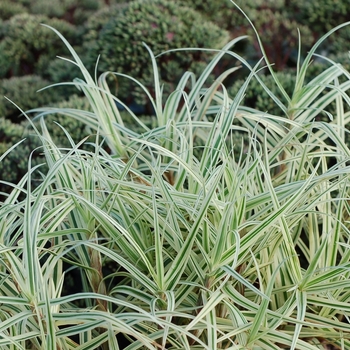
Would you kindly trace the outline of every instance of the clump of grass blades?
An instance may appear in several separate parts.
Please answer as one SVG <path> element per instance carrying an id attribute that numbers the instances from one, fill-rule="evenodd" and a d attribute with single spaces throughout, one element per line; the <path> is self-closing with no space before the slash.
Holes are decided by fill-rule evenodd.
<path id="1" fill-rule="evenodd" d="M 284 103 L 268 92 L 284 114 L 275 116 L 239 105 L 250 80 L 257 78 L 258 65 L 253 67 L 229 49 L 241 38 L 230 43 L 221 50 L 198 79 L 187 72 L 164 104 L 154 55 L 150 55 L 154 67 L 155 97 L 148 95 L 155 109 L 156 126 L 150 129 L 129 112 L 145 131 L 136 133 L 125 126 L 106 82 L 107 72 L 96 81 L 90 77 L 69 43 L 65 42 L 85 78 L 74 83 L 89 99 L 93 111 L 42 109 L 35 110 L 41 120 L 40 136 L 49 169 L 38 188 L 32 189 L 28 180 L 41 169 L 29 167 L 28 174 L 12 191 L 0 208 L 1 336 L 0 343 L 3 349 L 267 349 L 292 349 L 313 350 L 332 345 L 341 349 L 350 348 L 349 303 L 349 182 L 348 149 L 344 142 L 345 125 L 350 117 L 342 110 L 348 84 L 337 85 L 339 75 L 350 76 L 343 68 L 335 64 L 305 86 L 302 79 L 312 55 L 325 36 L 312 50 L 298 70 L 294 94 Z M 96 131 L 95 137 L 77 144 L 67 135 L 71 148 L 58 148 L 52 141 L 45 124 L 45 115 L 58 112 L 77 118 Z M 236 69 L 228 70 L 207 88 L 203 83 L 225 52 L 234 56 L 252 71 L 235 98 L 229 97 L 221 81 Z M 313 121 L 315 113 L 320 113 L 332 100 L 337 102 L 337 113 L 329 123 Z M 81 281 L 79 290 L 64 295 L 65 277 L 74 270 Z M 238 133 L 250 142 L 242 145 L 232 138 Z M 325 98 L 317 99 L 324 89 L 330 89 Z M 121 334 L 130 344 L 119 344 Z M 90 141 L 90 149 L 80 147 Z"/>

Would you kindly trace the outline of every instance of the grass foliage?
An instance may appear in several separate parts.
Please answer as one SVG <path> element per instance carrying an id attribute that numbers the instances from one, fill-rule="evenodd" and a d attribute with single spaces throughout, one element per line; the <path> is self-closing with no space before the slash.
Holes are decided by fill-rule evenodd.
<path id="1" fill-rule="evenodd" d="M 61 36 L 72 55 L 71 63 L 79 67 L 84 78 L 73 83 L 86 94 L 91 109 L 82 110 L 46 108 L 35 111 L 42 128 L 36 129 L 49 170 L 45 173 L 29 164 L 28 173 L 10 192 L 0 207 L 0 344 L 2 349 L 257 349 L 287 349 L 316 350 L 333 346 L 340 349 L 350 349 L 349 302 L 350 247 L 349 242 L 349 150 L 344 141 L 349 115 L 343 107 L 350 102 L 346 92 L 350 85 L 350 73 L 335 63 L 306 84 L 305 75 L 316 49 L 334 29 L 315 45 L 298 69 L 293 94 L 288 96 L 270 66 L 272 76 L 283 97 L 279 99 L 260 81 L 281 112 L 279 117 L 240 105 L 250 81 L 259 78 L 260 65 L 253 67 L 234 53 L 234 46 L 242 37 L 233 40 L 219 52 L 198 78 L 187 71 L 164 105 L 157 67 L 157 60 L 148 48 L 154 76 L 154 97 L 145 90 L 155 111 L 154 126 L 146 125 L 129 111 L 140 131 L 135 131 L 125 125 L 106 81 L 111 72 L 103 74 L 96 80 L 92 78 L 69 43 Z M 66 134 L 70 147 L 60 148 L 53 142 L 45 122 L 46 115 L 61 113 L 83 122 L 92 130 L 93 135 L 76 143 Z M 208 87 L 204 84 L 224 54 L 234 55 L 251 72 L 235 96 L 228 94 L 222 81 L 238 68 L 227 70 Z M 328 122 L 316 121 L 316 117 L 333 101 L 338 106 Z M 38 187 L 32 189 L 30 178 L 40 176 L 42 180 Z M 75 290 L 67 290 L 67 278 L 74 278 Z M 239 144 L 237 134 L 250 142 Z"/>

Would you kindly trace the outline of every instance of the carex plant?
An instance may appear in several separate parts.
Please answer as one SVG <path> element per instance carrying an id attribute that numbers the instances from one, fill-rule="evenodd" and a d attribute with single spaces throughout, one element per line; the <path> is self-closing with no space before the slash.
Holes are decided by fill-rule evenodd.
<path id="1" fill-rule="evenodd" d="M 344 141 L 349 114 L 344 110 L 348 102 L 349 74 L 342 66 L 330 61 L 327 69 L 306 84 L 304 78 L 316 49 L 336 28 L 319 40 L 304 60 L 299 57 L 293 96 L 288 96 L 265 56 L 265 68 L 259 62 L 253 67 L 234 52 L 234 45 L 244 37 L 236 38 L 219 51 L 200 76 L 185 71 L 174 91 L 164 100 L 157 69 L 157 59 L 147 47 L 153 67 L 154 79 L 153 95 L 144 89 L 155 112 L 153 128 L 146 125 L 125 106 L 140 133 L 125 125 L 115 102 L 122 103 L 110 92 L 107 77 L 122 75 L 110 71 L 93 78 L 68 42 L 53 28 L 73 55 L 66 63 L 80 67 L 83 78 L 70 83 L 83 91 L 90 105 L 90 110 L 44 108 L 33 110 L 41 125 L 33 130 L 41 141 L 48 169 L 45 173 L 29 162 L 28 173 L 7 195 L 0 208 L 0 300 L 1 304 L 0 343 L 3 349 L 300 349 L 316 350 L 329 347 L 344 349 L 350 348 L 349 294 L 349 149 Z M 57 113 L 85 122 L 92 134 L 76 144 L 66 131 L 70 147 L 60 148 L 53 142 L 46 124 L 46 116 Z M 236 96 L 229 96 L 223 80 L 239 68 L 234 67 L 223 73 L 212 84 L 206 85 L 207 78 L 224 55 L 231 55 L 241 62 L 250 72 Z M 240 104 L 252 79 L 258 80 L 281 111 L 279 116 Z M 281 92 L 283 100 L 272 93 L 259 77 L 259 69 L 268 69 Z M 316 121 L 316 117 L 324 111 L 329 118 L 327 122 Z M 30 178 L 41 177 L 40 185 L 32 189 Z M 331 103 L 336 103 L 336 114 L 330 115 L 326 110 Z M 75 286 L 69 290 L 67 281 L 73 278 Z M 15 146 L 1 157 L 16 150 Z"/>

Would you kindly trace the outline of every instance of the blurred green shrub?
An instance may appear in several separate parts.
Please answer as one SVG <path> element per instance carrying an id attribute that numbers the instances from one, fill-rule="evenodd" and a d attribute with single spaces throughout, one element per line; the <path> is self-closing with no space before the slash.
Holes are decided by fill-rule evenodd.
<path id="1" fill-rule="evenodd" d="M 295 63 L 296 54 L 298 46 L 298 28 L 302 34 L 303 40 L 303 46 L 307 47 L 311 46 L 314 41 L 312 30 L 306 25 L 300 23 L 297 13 L 290 10 L 297 2 L 299 6 L 299 0 L 248 0 L 246 1 L 236 1 L 253 23 L 261 37 L 266 53 L 271 63 L 273 63 L 278 70 Z M 260 48 L 256 40 L 256 36 L 250 24 L 243 14 L 233 3 L 216 0 L 212 1 L 208 0 L 195 0 L 187 3 L 191 6 L 202 13 L 209 19 L 229 31 L 232 37 L 244 34 L 248 34 L 253 45 L 240 48 L 243 50 L 248 49 L 246 53 L 249 59 L 255 60 L 261 58 L 261 53 Z"/>
<path id="2" fill-rule="evenodd" d="M 41 153 L 42 142 L 34 132 L 27 120 L 20 123 L 15 123 L 8 119 L 2 117 L 0 120 L 0 156 L 16 143 L 25 138 L 25 141 L 18 145 L 15 150 L 5 157 L 0 163 L 0 180 L 16 183 L 28 172 L 28 160 L 31 152 L 35 149 L 37 149 L 32 158 L 32 166 L 43 163 L 44 159 Z M 53 113 L 45 118 L 46 123 L 51 136 L 56 145 L 60 147 L 68 147 L 70 144 L 62 128 L 67 131 L 75 142 L 77 143 L 90 133 L 84 124 L 66 115 Z M 63 101 L 54 105 L 58 108 L 72 108 L 88 110 L 90 109 L 87 99 L 73 94 L 68 101 Z M 7 192 L 8 186 L 0 183 L 0 192 Z M 35 187 L 39 183 L 40 178 L 33 177 L 32 183 Z M 38 120 L 33 123 L 40 129 L 40 124 Z M 46 166 L 44 163 L 40 170 L 44 171 Z"/>
<path id="3" fill-rule="evenodd" d="M 115 2 L 117 0 L 112 1 L 104 0 L 57 0 L 53 1 L 41 0 L 18 0 L 14 1 L 10 0 L 2 0 L 0 4 L 0 18 L 7 19 L 14 15 L 25 12 L 33 14 L 44 15 L 51 18 L 59 18 L 76 25 L 83 25 L 88 18 L 96 11 L 102 7 Z"/>
<path id="4" fill-rule="evenodd" d="M 295 16 L 299 16 L 299 21 L 304 25 L 308 26 L 312 32 L 315 41 L 328 31 L 340 24 L 350 21 L 349 1 L 345 0 L 324 0 L 316 2 L 312 1 L 293 0 L 292 2 L 295 3 L 294 9 Z M 349 51 L 350 47 L 349 43 L 350 41 L 350 29 L 349 26 L 341 29 L 327 39 L 327 41 L 322 44 L 321 49 L 327 54 L 331 53 L 336 54 Z"/>
<path id="5" fill-rule="evenodd" d="M 185 5 L 190 6 L 201 13 L 206 19 L 218 24 L 223 28 L 235 33 L 240 32 L 240 30 L 248 25 L 248 22 L 241 12 L 232 2 L 228 1 L 226 2 L 218 0 L 194 0 L 190 1 L 181 0 L 181 3 Z M 253 0 L 246 0 L 243 5 L 241 2 L 237 1 L 237 4 L 242 7 L 244 11 L 248 14 L 257 6 L 257 1 Z M 251 20 L 255 20 L 252 17 Z"/>
<path id="6" fill-rule="evenodd" d="M 24 7 L 21 3 L 15 2 L 11 0 L 2 0 L 0 3 L 0 19 L 3 20 L 7 20 L 11 18 L 12 16 L 28 12 L 28 11 L 25 6 Z"/>
<path id="7" fill-rule="evenodd" d="M 0 118 L 0 156 L 15 144 L 20 141 L 26 136 L 26 139 L 4 158 L 0 163 L 0 180 L 13 183 L 17 183 L 28 171 L 28 159 L 32 151 L 41 145 L 40 139 L 36 136 L 30 135 L 26 128 L 27 122 L 17 123 L 12 123 L 11 121 L 4 118 Z M 0 185 L 0 192 L 5 192 L 9 190 L 9 187 L 1 182 Z M 32 164 L 34 166 L 44 159 L 40 157 L 34 156 Z M 33 183 L 36 183 L 38 179 L 33 179 Z M 38 155 L 40 151 L 35 153 Z"/>
<path id="8" fill-rule="evenodd" d="M 339 55 L 346 55 L 347 61 L 349 61 L 350 41 L 350 27 L 349 25 L 345 27 L 344 27 L 339 30 L 327 40 L 327 43 L 321 46 L 322 51 L 328 55 L 330 54 L 338 56 Z"/>
<path id="9" fill-rule="evenodd" d="M 106 6 L 112 6 L 118 4 L 126 4 L 131 1 L 125 0 L 106 0 L 104 1 Z"/>
<path id="10" fill-rule="evenodd" d="M 309 47 L 311 47 L 314 41 L 310 28 L 301 24 L 289 14 L 287 10 L 270 8 L 256 8 L 254 10 L 256 19 L 254 23 L 261 37 L 265 52 L 269 60 L 277 70 L 281 70 L 289 66 L 295 66 L 297 59 L 297 54 L 299 47 L 299 30 L 303 39 L 301 48 L 304 55 Z M 261 58 L 261 52 L 253 31 L 251 27 L 247 28 L 247 32 L 251 37 L 255 50 L 251 52 L 251 56 L 254 56 L 254 51 L 257 58 Z"/>
<path id="11" fill-rule="evenodd" d="M 142 42 L 146 43 L 156 55 L 166 50 L 177 48 L 195 47 L 220 48 L 229 40 L 228 33 L 211 22 L 206 21 L 198 12 L 186 6 L 180 6 L 172 1 L 160 0 L 131 1 L 127 6 L 120 5 L 110 10 L 109 21 L 106 23 L 105 10 L 90 20 L 89 31 L 84 39 L 84 50 L 89 67 L 93 71 L 96 60 L 100 53 L 99 71 L 105 71 L 109 70 L 128 74 L 138 80 L 152 91 L 153 79 L 149 54 Z M 198 51 L 189 51 L 185 52 L 176 52 L 160 56 L 157 60 L 163 82 L 168 84 L 168 89 L 174 87 L 182 73 L 187 70 L 200 71 L 209 58 L 210 54 Z M 123 79 L 118 79 L 118 96 L 127 99 L 131 96 L 139 103 L 145 103 L 144 95 L 138 87 L 133 87 L 130 94 L 130 81 Z"/>
<path id="12" fill-rule="evenodd" d="M 44 15 L 51 17 L 59 18 L 73 24 L 78 25 L 84 24 L 87 19 L 96 11 L 100 9 L 104 4 L 104 0 L 57 0 L 53 1 L 41 0 L 36 0 L 31 2 L 30 7 L 30 13 Z"/>
<path id="13" fill-rule="evenodd" d="M 37 91 L 49 85 L 50 82 L 36 75 L 27 75 L 20 77 L 13 77 L 9 79 L 4 79 L 0 81 L 0 116 L 16 121 L 20 112 L 16 106 L 5 98 L 4 95 L 19 106 L 24 111 L 34 108 L 45 106 L 60 99 L 60 95 L 51 89 L 46 89 L 39 92 Z"/>
<path id="14" fill-rule="evenodd" d="M 51 61 L 48 65 L 44 77 L 52 83 L 71 83 L 76 78 L 83 78 L 80 70 L 76 66 L 61 59 L 57 58 L 57 59 Z M 77 88 L 73 85 L 63 85 L 61 86 L 55 86 L 53 90 L 51 88 L 50 91 L 51 91 L 60 97 L 61 101 L 63 99 L 68 100 L 73 94 L 77 94 Z"/>
<path id="15" fill-rule="evenodd" d="M 0 37 L 0 78 L 33 74 L 43 75 L 50 61 L 57 55 L 65 55 L 67 50 L 62 42 L 54 32 L 39 24 L 46 23 L 60 31 L 65 36 L 67 40 L 74 44 L 77 40 L 76 33 L 74 26 L 65 21 L 54 18 L 50 19 L 46 16 L 23 13 L 12 17 L 8 20 L 3 22 Z"/>
<path id="16" fill-rule="evenodd" d="M 308 1 L 294 0 L 295 3 L 300 6 L 299 12 L 297 15 L 301 17 L 300 21 L 301 20 L 304 24 L 309 26 L 314 32 L 316 36 L 321 35 L 330 30 L 336 26 L 340 24 L 350 20 L 349 1 L 345 0 L 332 0 L 312 1 Z"/>
<path id="17" fill-rule="evenodd" d="M 60 147 L 70 146 L 69 140 L 67 138 L 62 128 L 66 130 L 73 140 L 76 143 L 82 140 L 89 133 L 85 125 L 77 120 L 69 116 L 62 114 L 54 113 L 45 117 L 45 121 L 51 136 L 56 144 Z M 91 111 L 91 108 L 87 99 L 78 95 L 74 94 L 68 100 L 59 102 L 54 104 L 53 108 L 66 109 L 76 109 L 88 111 Z M 40 129 L 39 123 L 36 123 L 36 126 Z"/>

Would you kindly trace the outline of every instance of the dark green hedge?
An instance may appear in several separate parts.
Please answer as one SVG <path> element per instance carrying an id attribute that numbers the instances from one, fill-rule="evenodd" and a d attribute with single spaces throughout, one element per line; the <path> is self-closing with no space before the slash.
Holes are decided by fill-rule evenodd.
<path id="1" fill-rule="evenodd" d="M 54 93 L 52 90 L 48 89 L 38 92 L 38 90 L 42 89 L 50 84 L 50 82 L 36 75 L 25 75 L 27 76 L 13 77 L 9 79 L 4 79 L 0 81 L 0 115 L 16 122 L 23 120 L 18 118 L 21 113 L 15 104 L 24 111 L 42 106 L 46 106 L 59 101 L 60 100 L 60 96 Z M 9 102 L 10 99 L 14 103 Z M 5 95 L 7 99 L 4 98 Z"/>
<path id="2" fill-rule="evenodd" d="M 229 39 L 228 33 L 213 23 L 208 21 L 197 12 L 185 5 L 181 6 L 174 1 L 162 0 L 143 0 L 130 2 L 127 6 L 119 6 L 112 8 L 109 14 L 104 11 L 91 20 L 84 44 L 86 56 L 91 71 L 93 70 L 98 56 L 100 53 L 99 72 L 110 70 L 130 75 L 151 90 L 154 84 L 150 57 L 148 52 L 142 43 L 146 43 L 156 55 L 164 51 L 171 49 L 191 47 L 200 47 L 221 48 Z M 167 84 L 168 90 L 172 90 L 184 71 L 190 70 L 198 73 L 208 61 L 210 55 L 204 52 L 196 51 L 188 51 L 186 52 L 176 52 L 159 57 L 157 61 L 163 82 Z M 125 100 L 130 96 L 130 86 L 132 86 L 132 97 L 140 103 L 145 103 L 144 95 L 139 88 L 126 79 L 120 78 L 118 82 L 118 95 Z"/>
<path id="3" fill-rule="evenodd" d="M 0 34 L 0 78 L 33 74 L 44 75 L 48 65 L 55 57 L 59 53 L 62 55 L 67 55 L 68 51 L 63 43 L 54 32 L 45 27 L 40 25 L 42 23 L 49 24 L 58 30 L 73 44 L 77 41 L 76 32 L 74 26 L 65 21 L 58 19 L 50 19 L 46 16 L 23 13 L 13 16 L 8 20 L 3 22 Z"/>
<path id="4" fill-rule="evenodd" d="M 38 150 L 32 154 L 32 166 L 39 164 L 44 163 L 44 159 L 41 153 L 41 147 L 42 143 L 39 137 L 37 136 L 27 120 L 17 123 L 5 118 L 0 118 L 0 155 L 4 153 L 13 145 L 25 138 L 25 141 L 20 144 L 0 162 L 0 180 L 16 183 L 28 172 L 28 160 L 31 153 L 34 149 Z M 81 140 L 90 133 L 86 129 L 85 125 L 73 119 L 61 114 L 54 114 L 46 117 L 46 123 L 51 136 L 56 145 L 60 147 L 66 147 L 70 145 L 69 141 L 66 137 L 61 127 L 67 130 L 76 143 Z M 70 99 L 56 104 L 57 108 L 66 108 L 89 109 L 89 105 L 86 99 L 73 94 Z M 0 182 L 0 191 L 5 192 L 10 188 Z M 34 185 L 40 181 L 40 177 L 34 177 L 32 181 Z M 34 124 L 40 130 L 40 122 L 35 120 Z M 46 169 L 43 165 L 40 170 L 44 171 Z"/>

